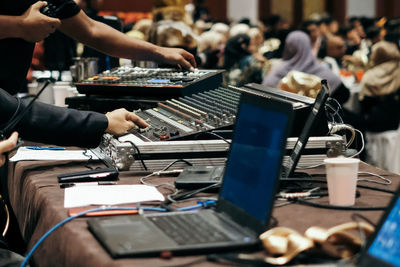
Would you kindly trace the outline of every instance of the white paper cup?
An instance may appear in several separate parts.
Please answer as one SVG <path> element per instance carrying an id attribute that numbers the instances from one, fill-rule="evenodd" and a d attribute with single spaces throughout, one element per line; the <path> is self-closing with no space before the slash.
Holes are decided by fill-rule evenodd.
<path id="1" fill-rule="evenodd" d="M 335 158 L 328 158 L 324 160 L 326 168 L 328 190 L 329 198 L 329 202 L 331 205 L 350 206 L 355 204 L 356 189 L 358 173 L 359 165 L 359 159 L 353 158 L 337 157 Z"/>
<path id="2" fill-rule="evenodd" d="M 54 97 L 54 103 L 56 106 L 65 107 L 65 98 L 68 97 L 69 93 L 69 90 L 70 86 L 62 85 L 55 85 L 54 87 L 53 85 Z"/>

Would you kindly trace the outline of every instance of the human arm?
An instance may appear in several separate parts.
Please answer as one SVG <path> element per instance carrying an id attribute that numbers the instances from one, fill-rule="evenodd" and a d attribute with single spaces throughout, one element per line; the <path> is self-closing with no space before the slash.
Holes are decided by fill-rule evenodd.
<path id="1" fill-rule="evenodd" d="M 18 134 L 19 133 L 15 132 L 7 139 L 2 141 L 0 141 L 0 166 L 2 166 L 5 162 L 6 159 L 4 154 L 10 151 L 16 146 L 18 139 Z"/>
<path id="2" fill-rule="evenodd" d="M 35 102 L 28 113 L 22 119 L 17 125 L 15 129 L 19 132 L 22 138 L 27 140 L 44 143 L 67 146 L 95 147 L 100 143 L 102 135 L 106 132 L 113 134 L 122 134 L 129 130 L 136 124 L 140 127 L 145 127 L 149 125 L 131 112 L 121 109 L 111 112 L 106 115 L 100 113 L 87 111 L 81 111 L 59 107 L 38 102 Z M 23 99 L 18 105 L 18 100 L 0 88 L 0 119 L 0 125 L 5 125 L 20 105 L 20 112 L 28 105 L 29 101 Z"/>
<path id="3" fill-rule="evenodd" d="M 40 13 L 40 8 L 48 4 L 42 1 L 39 1 L 33 5 L 20 16 L 12 16 L 0 15 L 0 39 L 11 38 L 20 38 L 25 40 L 29 42 L 36 42 L 42 40 L 52 33 L 60 26 L 61 22 L 59 19 L 49 17 L 44 15 Z"/>
<path id="4" fill-rule="evenodd" d="M 64 19 L 62 20 L 62 24 L 59 29 L 64 33 L 77 40 L 93 48 L 111 56 L 139 60 L 154 61 L 160 63 L 172 65 L 178 65 L 186 69 L 191 69 L 197 66 L 193 55 L 183 49 L 177 48 L 170 48 L 162 47 L 130 37 L 102 23 L 89 18 L 82 10 L 80 13 L 70 18 Z"/>

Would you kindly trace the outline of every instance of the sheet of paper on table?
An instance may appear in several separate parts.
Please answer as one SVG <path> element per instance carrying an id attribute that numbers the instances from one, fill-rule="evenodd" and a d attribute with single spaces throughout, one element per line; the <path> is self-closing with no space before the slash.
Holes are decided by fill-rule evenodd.
<path id="1" fill-rule="evenodd" d="M 143 202 L 154 201 L 164 201 L 164 197 L 155 187 L 144 185 L 95 185 L 91 186 L 76 186 L 65 189 L 64 202 L 64 207 L 69 208 L 92 205 L 112 205 Z"/>
<path id="2" fill-rule="evenodd" d="M 36 150 L 28 149 L 25 147 L 20 147 L 17 152 L 10 160 L 12 162 L 20 161 L 37 160 L 67 160 L 86 161 L 90 159 L 94 160 L 98 160 L 98 157 L 89 150 L 86 151 L 82 150 Z"/>

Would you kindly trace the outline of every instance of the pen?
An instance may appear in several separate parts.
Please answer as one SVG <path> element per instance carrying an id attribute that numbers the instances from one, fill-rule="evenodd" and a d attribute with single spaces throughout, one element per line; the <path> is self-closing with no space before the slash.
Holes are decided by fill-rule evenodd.
<path id="1" fill-rule="evenodd" d="M 26 149 L 35 150 L 65 150 L 65 148 L 61 147 L 49 147 L 33 146 L 27 146 Z"/>
<path id="2" fill-rule="evenodd" d="M 106 185 L 114 185 L 118 184 L 116 182 L 106 181 L 99 181 L 101 182 L 96 182 L 78 183 L 64 183 L 60 184 L 60 188 L 66 188 L 78 186 L 89 186 Z"/>

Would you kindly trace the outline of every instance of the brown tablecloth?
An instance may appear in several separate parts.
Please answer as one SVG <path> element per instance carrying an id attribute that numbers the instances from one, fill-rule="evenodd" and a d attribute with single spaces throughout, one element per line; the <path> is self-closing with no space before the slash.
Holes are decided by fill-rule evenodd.
<path id="1" fill-rule="evenodd" d="M 64 173 L 85 170 L 83 164 L 67 162 L 44 162 L 27 161 L 9 164 L 9 180 L 8 184 L 11 204 L 17 218 L 22 234 L 30 249 L 39 239 L 50 228 L 68 217 L 67 211 L 64 207 L 64 191 L 58 186 L 57 175 Z M 80 218 L 66 224 L 51 234 L 40 246 L 33 256 L 35 264 L 39 266 L 97 266 L 165 266 L 190 265 L 194 264 L 198 266 L 213 265 L 203 256 L 195 256 L 175 257 L 171 259 L 151 258 L 134 258 L 113 260 L 88 230 L 85 218 Z M 326 210 L 295 204 L 274 208 L 273 216 L 278 222 L 279 226 L 291 227 L 302 233 L 310 226 L 330 227 L 342 223 L 350 221 L 353 211 Z M 363 189 L 359 189 L 361 195 L 356 201 L 356 206 L 386 206 L 393 195 L 385 193 Z M 366 171 L 383 175 L 393 181 L 393 185 L 385 186 L 362 182 L 366 185 L 388 189 L 395 190 L 400 182 L 400 176 L 361 163 L 359 171 Z M 128 172 L 120 173 L 120 184 L 137 184 L 141 175 Z M 365 211 L 356 213 L 362 214 L 374 222 L 377 222 L 382 214 L 382 211 Z M 324 168 L 322 167 L 308 171 L 319 175 L 323 178 L 325 173 Z M 156 178 L 151 181 L 155 183 L 168 181 L 172 182 L 174 178 Z M 325 197 L 314 201 L 327 204 L 329 199 Z M 166 188 L 159 191 L 167 195 L 170 190 Z"/>

